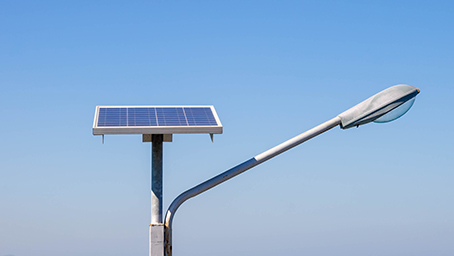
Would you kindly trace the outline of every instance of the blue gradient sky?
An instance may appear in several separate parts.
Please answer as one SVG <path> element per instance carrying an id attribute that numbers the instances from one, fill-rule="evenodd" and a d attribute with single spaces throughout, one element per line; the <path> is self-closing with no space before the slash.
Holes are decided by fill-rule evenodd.
<path id="1" fill-rule="evenodd" d="M 22 1 L 2 0 L 0 4 L 0 198 L 0 256 L 147 255 L 150 206 L 150 144 L 141 142 L 141 136 L 106 136 L 104 145 L 91 131 L 95 105 L 211 104 L 215 106 L 224 126 L 224 134 L 216 136 L 213 144 L 207 135 L 174 135 L 174 142 L 164 145 L 164 207 L 181 192 L 229 168 L 333 117 L 379 91 L 402 82 L 422 89 L 412 109 L 402 119 L 386 124 L 369 124 L 356 129 L 343 130 L 336 128 L 184 204 L 176 215 L 174 225 L 174 255 L 200 256 L 209 255 L 390 255 L 454 255 L 454 153 L 453 119 L 454 21 L 452 1 L 75 1 Z"/>

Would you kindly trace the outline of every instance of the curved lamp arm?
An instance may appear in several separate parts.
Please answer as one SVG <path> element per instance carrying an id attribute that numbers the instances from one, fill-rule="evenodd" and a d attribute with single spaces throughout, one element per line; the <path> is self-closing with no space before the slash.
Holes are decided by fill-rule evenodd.
<path id="1" fill-rule="evenodd" d="M 179 195 L 170 205 L 166 213 L 164 225 L 165 225 L 165 256 L 172 256 L 172 224 L 175 213 L 180 206 L 187 200 L 200 194 L 244 172 L 300 144 L 320 134 L 333 128 L 341 123 L 341 117 L 336 117 L 299 135 L 252 158 L 218 175 L 184 192 Z"/>
<path id="2" fill-rule="evenodd" d="M 415 97 L 421 91 L 417 88 L 409 85 L 399 84 L 388 88 L 376 94 L 362 102 L 342 113 L 338 116 L 299 135 L 236 166 L 196 186 L 182 193 L 172 202 L 167 211 L 165 217 L 165 255 L 172 256 L 172 223 L 174 215 L 180 205 L 187 200 L 236 176 L 259 164 L 292 148 L 332 128 L 338 125 L 343 129 L 355 127 L 374 121 L 396 109 Z M 397 118 L 403 115 L 401 113 Z"/>

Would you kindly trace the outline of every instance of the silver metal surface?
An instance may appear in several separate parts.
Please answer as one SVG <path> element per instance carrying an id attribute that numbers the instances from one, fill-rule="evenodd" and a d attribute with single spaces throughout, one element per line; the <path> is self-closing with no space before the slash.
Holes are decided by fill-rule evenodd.
<path id="1" fill-rule="evenodd" d="M 153 134 L 152 137 L 152 163 L 151 186 L 151 224 L 157 224 L 162 223 L 163 212 L 162 199 L 162 192 L 163 176 L 162 169 L 163 165 L 162 162 L 163 134 Z"/>
<path id="2" fill-rule="evenodd" d="M 207 133 L 218 134 L 222 134 L 223 130 L 223 126 L 176 126 L 172 127 L 113 127 L 97 127 L 93 128 L 93 135 L 112 134 L 203 134 Z"/>
<path id="3" fill-rule="evenodd" d="M 289 140 L 246 161 L 212 178 L 182 193 L 175 199 L 173 201 L 166 212 L 164 226 L 165 224 L 165 256 L 172 256 L 172 224 L 174 216 L 177 210 L 185 201 L 202 193 L 250 169 L 255 166 L 296 146 L 340 124 L 341 121 L 339 117 L 336 117 Z"/>
<path id="4" fill-rule="evenodd" d="M 149 255 L 152 256 L 162 256 L 164 253 L 164 227 L 162 222 L 163 218 L 162 190 L 163 178 L 163 166 L 162 162 L 163 140 L 163 134 L 153 134 L 152 137 L 152 159 L 151 182 L 151 217 L 150 232 Z"/>
<path id="5" fill-rule="evenodd" d="M 261 163 L 292 148 L 318 135 L 340 124 L 340 117 L 336 117 L 315 127 L 293 138 L 288 140 L 285 142 L 278 145 L 256 156 L 255 159 Z"/>
<path id="6" fill-rule="evenodd" d="M 149 256 L 163 256 L 164 254 L 164 225 L 162 224 L 151 224 L 149 225 L 150 237 L 149 252 Z"/>

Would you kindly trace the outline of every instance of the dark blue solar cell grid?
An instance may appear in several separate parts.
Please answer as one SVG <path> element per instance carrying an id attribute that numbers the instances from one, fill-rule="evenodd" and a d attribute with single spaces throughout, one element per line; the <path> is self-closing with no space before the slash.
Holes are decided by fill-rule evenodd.
<path id="1" fill-rule="evenodd" d="M 127 126 L 127 122 L 126 119 L 127 113 L 126 108 L 100 108 L 98 120 L 98 126 Z"/>
<path id="2" fill-rule="evenodd" d="M 154 108 L 125 108 L 127 111 L 127 126 L 156 126 L 158 125 L 156 119 L 156 113 Z"/>
<path id="3" fill-rule="evenodd" d="M 187 121 L 189 126 L 204 126 L 217 125 L 216 121 L 210 108 L 184 108 L 185 114 L 186 112 Z"/>
<path id="4" fill-rule="evenodd" d="M 100 108 L 98 118 L 98 127 L 107 126 L 213 126 L 218 125 L 210 108 L 202 107 L 195 108 L 187 107 L 183 108 L 179 107 L 173 108 L 168 107 L 166 108 L 155 108 L 136 107 L 132 108 Z"/>
<path id="5" fill-rule="evenodd" d="M 158 126 L 186 126 L 187 124 L 185 116 L 182 108 L 156 108 L 156 112 L 158 121 Z"/>

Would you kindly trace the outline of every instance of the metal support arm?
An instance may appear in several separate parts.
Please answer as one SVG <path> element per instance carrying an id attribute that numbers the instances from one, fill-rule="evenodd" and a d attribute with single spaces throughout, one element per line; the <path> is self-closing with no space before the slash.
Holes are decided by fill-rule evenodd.
<path id="1" fill-rule="evenodd" d="M 165 256 L 172 256 L 172 224 L 175 213 L 180 206 L 187 200 L 200 194 L 252 168 L 257 165 L 262 163 L 306 141 L 340 124 L 341 120 L 338 116 L 309 130 L 301 134 L 254 157 L 220 174 L 186 191 L 181 194 L 175 199 L 173 201 L 166 212 L 164 226 L 165 224 Z"/>

